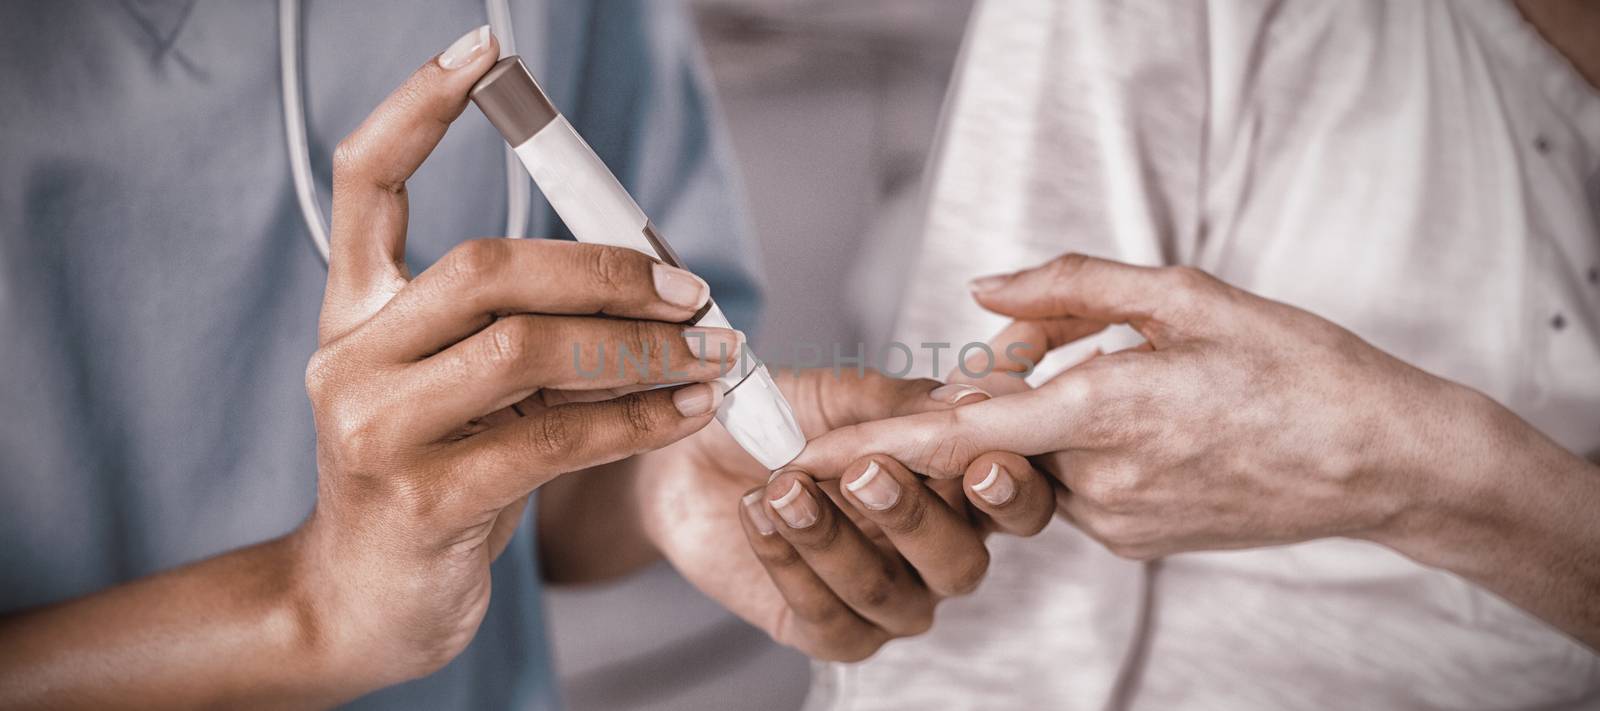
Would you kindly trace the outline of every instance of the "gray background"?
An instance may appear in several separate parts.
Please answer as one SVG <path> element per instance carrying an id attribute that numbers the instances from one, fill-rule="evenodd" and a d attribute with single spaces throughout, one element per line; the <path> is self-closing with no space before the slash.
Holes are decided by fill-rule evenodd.
<path id="1" fill-rule="evenodd" d="M 971 0 L 694 0 L 696 15 L 742 168 L 768 278 L 766 317 L 753 345 L 770 363 L 793 362 L 793 343 L 877 344 L 885 332 L 906 269 L 903 259 L 916 224 L 920 179 Z M 799 708 L 809 682 L 805 657 L 775 644 L 698 593 L 663 563 L 628 579 L 600 586 L 554 589 L 546 596 L 553 641 L 566 702 L 573 711 L 647 709 Z"/>

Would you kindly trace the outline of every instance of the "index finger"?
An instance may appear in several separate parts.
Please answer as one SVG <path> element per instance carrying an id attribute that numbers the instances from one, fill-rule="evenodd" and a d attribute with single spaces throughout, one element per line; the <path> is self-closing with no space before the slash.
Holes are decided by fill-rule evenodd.
<path id="1" fill-rule="evenodd" d="M 324 303 L 323 341 L 331 340 L 376 311 L 383 301 L 373 297 L 390 294 L 404 283 L 403 261 L 407 218 L 405 183 L 440 142 L 449 126 L 464 111 L 471 86 L 495 63 L 499 45 L 486 26 L 472 31 L 418 69 L 337 146 L 333 158 L 333 197 L 328 288 Z"/>
<path id="2" fill-rule="evenodd" d="M 1040 266 L 1011 274 L 988 277 L 971 282 L 973 296 L 984 309 L 1019 319 L 1050 319 L 1073 318 L 1106 323 L 1128 323 L 1151 341 L 1159 344 L 1164 334 L 1161 325 L 1169 322 L 1173 311 L 1180 310 L 1211 280 L 1196 270 L 1177 267 L 1161 268 L 1135 265 L 1078 254 L 1068 254 Z"/>
<path id="3" fill-rule="evenodd" d="M 461 243 L 399 292 L 361 330 L 383 335 L 383 349 L 396 359 L 416 359 L 435 353 L 483 329 L 498 317 L 515 314 L 592 315 L 671 322 L 689 321 L 710 299 L 709 285 L 689 272 L 657 262 L 641 252 L 629 248 L 542 239 L 481 239 Z"/>
<path id="4" fill-rule="evenodd" d="M 1062 374 L 1038 389 L 1000 397 L 952 409 L 868 422 L 839 428 L 812 440 L 789 468 L 800 469 L 821 477 L 835 477 L 863 452 L 877 452 L 893 458 L 911 470 L 932 478 L 955 478 L 963 475 L 968 464 L 984 452 L 1003 451 L 1026 456 L 1070 448 L 1078 443 L 1075 438 L 1092 409 L 1088 373 L 1080 368 Z"/>

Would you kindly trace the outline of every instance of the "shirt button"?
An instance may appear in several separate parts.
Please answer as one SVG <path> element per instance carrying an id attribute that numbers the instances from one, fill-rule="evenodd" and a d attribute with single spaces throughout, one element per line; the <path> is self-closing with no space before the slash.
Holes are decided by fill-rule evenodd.
<path id="1" fill-rule="evenodd" d="M 1591 266 L 1587 273 L 1587 279 L 1590 284 L 1600 284 L 1600 267 Z"/>
<path id="2" fill-rule="evenodd" d="M 1553 329 L 1559 331 L 1565 328 L 1566 322 L 1563 314 L 1557 313 L 1550 319 L 1550 324 Z"/>
<path id="3" fill-rule="evenodd" d="M 1537 152 L 1544 154 L 1548 154 L 1551 149 L 1551 142 L 1545 137 L 1541 135 L 1535 137 L 1533 145 Z"/>

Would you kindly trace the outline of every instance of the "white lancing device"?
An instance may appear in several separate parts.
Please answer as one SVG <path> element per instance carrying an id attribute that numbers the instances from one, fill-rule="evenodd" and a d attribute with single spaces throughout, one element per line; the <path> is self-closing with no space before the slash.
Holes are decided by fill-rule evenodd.
<path id="1" fill-rule="evenodd" d="M 578 241 L 631 248 L 678 268 L 685 268 L 619 181 L 549 100 L 519 57 L 511 56 L 500 60 L 470 91 L 471 98 L 508 141 L 552 207 Z M 769 470 L 776 470 L 794 460 L 807 444 L 786 399 L 776 387 L 766 366 L 748 355 L 719 380 L 727 390 L 716 417 L 737 443 Z M 688 324 L 709 327 L 733 328 L 714 301 L 710 301 Z"/>

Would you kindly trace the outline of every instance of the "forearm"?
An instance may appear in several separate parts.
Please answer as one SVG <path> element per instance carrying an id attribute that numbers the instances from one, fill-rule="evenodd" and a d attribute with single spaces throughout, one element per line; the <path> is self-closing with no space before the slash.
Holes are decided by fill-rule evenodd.
<path id="1" fill-rule="evenodd" d="M 1432 494 L 1419 497 L 1419 502 L 1375 538 L 1419 562 L 1459 574 L 1554 625 L 1593 649 L 1600 650 L 1600 529 L 1600 468 L 1565 450 L 1501 406 L 1476 393 L 1459 394 L 1458 415 L 1442 422 L 1438 453 L 1426 480 L 1437 483 Z"/>
<path id="2" fill-rule="evenodd" d="M 642 461 L 647 455 L 641 455 L 618 462 L 563 476 L 546 484 L 538 493 L 538 540 L 543 578 L 554 584 L 579 584 L 603 581 L 631 573 L 658 559 L 659 553 L 647 538 L 641 525 L 636 486 Z"/>
<path id="3" fill-rule="evenodd" d="M 301 707 L 330 705 L 358 694 L 330 665 L 328 630 L 318 623 L 320 613 L 299 590 L 294 538 L 285 538 L 243 549 L 74 600 L 0 619 L 0 708 L 48 708 Z"/>

